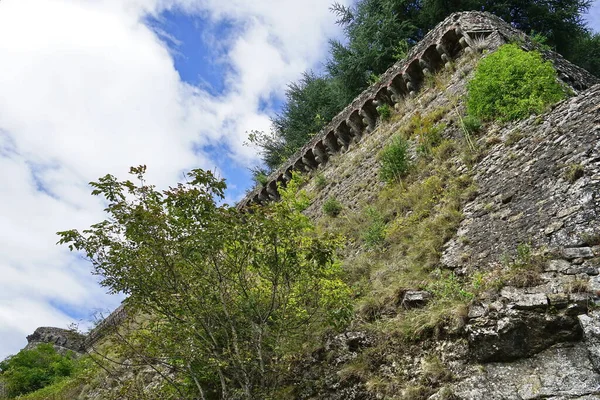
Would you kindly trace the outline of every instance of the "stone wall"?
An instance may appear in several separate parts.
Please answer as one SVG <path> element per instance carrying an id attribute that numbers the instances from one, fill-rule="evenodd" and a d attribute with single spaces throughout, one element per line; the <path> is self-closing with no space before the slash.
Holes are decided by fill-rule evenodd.
<path id="1" fill-rule="evenodd" d="M 553 62 L 564 82 L 572 87 L 576 95 L 556 105 L 546 113 L 515 123 L 488 125 L 478 138 L 478 147 L 483 150 L 473 166 L 458 171 L 471 173 L 478 193 L 463 209 L 464 217 L 455 236 L 445 245 L 440 266 L 468 280 L 477 273 L 489 274 L 510 264 L 520 246 L 526 246 L 540 264 L 534 280 L 521 288 L 507 283 L 497 292 L 486 294 L 470 305 L 460 337 L 422 341 L 408 350 L 388 348 L 387 359 L 379 368 L 382 376 L 398 376 L 418 382 L 418 374 L 426 355 L 437 354 L 452 373 L 454 381 L 428 400 L 451 399 L 485 400 L 490 399 L 600 399 L 600 314 L 594 310 L 600 302 L 600 88 L 595 78 L 551 52 L 541 52 Z M 446 126 L 443 137 L 461 139 L 456 117 L 465 110 L 461 102 L 474 64 L 465 48 L 455 55 L 455 72 L 443 71 L 447 75 L 444 89 L 426 87 L 394 104 L 397 112 L 389 123 L 378 122 L 371 131 L 356 138 L 309 172 L 312 178 L 305 187 L 313 196 L 307 215 L 335 226 L 336 220 L 323 214 L 323 202 L 329 198 L 336 198 L 345 207 L 339 218 L 351 218 L 372 203 L 383 185 L 377 176 L 379 167 L 377 155 L 382 147 L 417 114 L 426 115 L 441 108 L 448 110 L 442 121 Z M 299 382 L 320 381 L 320 387 L 301 386 L 301 398 L 356 399 L 380 399 L 359 378 L 339 379 L 348 365 L 375 346 L 378 339 L 366 331 L 353 331 L 335 337 L 298 368 Z M 495 31 L 474 42 L 472 47 L 493 49 L 515 34 L 508 26 L 504 32 Z M 365 250 L 354 247 L 345 253 L 350 257 Z M 521 42 L 526 51 L 535 47 L 525 38 Z M 320 175 L 326 183 L 319 188 L 314 177 Z"/>
<path id="2" fill-rule="evenodd" d="M 38 327 L 32 335 L 27 336 L 28 343 L 25 349 L 31 349 L 40 344 L 45 343 L 49 343 L 54 345 L 59 350 L 80 352 L 84 352 L 84 346 L 85 336 L 71 330 L 49 327 Z"/>
<path id="3" fill-rule="evenodd" d="M 239 207 L 278 199 L 277 184 L 284 185 L 291 179 L 292 171 L 309 172 L 326 163 L 331 156 L 349 147 L 351 143 L 360 141 L 362 137 L 372 132 L 379 121 L 377 107 L 384 104 L 393 106 L 408 96 L 414 96 L 421 86 L 426 76 L 446 66 L 454 59 L 466 53 L 477 49 L 483 39 L 487 39 L 486 46 L 496 47 L 508 41 L 520 41 L 525 49 L 532 49 L 536 46 L 522 33 L 492 14 L 479 12 L 454 13 L 428 33 L 423 40 L 413 47 L 406 58 L 398 62 L 382 75 L 380 81 L 366 90 L 339 114 L 317 135 L 277 170 L 270 175 L 266 184 L 257 188 L 250 193 L 239 203 Z M 554 52 L 543 50 L 543 55 L 554 63 L 561 79 L 576 90 L 584 90 L 599 81 L 585 70 L 571 64 Z"/>

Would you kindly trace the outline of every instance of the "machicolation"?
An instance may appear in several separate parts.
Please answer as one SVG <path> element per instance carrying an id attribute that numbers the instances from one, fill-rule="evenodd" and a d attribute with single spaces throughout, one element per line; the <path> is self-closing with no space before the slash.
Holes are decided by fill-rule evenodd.
<path id="1" fill-rule="evenodd" d="M 360 142 L 362 136 L 372 132 L 380 119 L 376 107 L 385 104 L 393 107 L 404 97 L 415 95 L 427 75 L 448 66 L 450 62 L 466 53 L 479 50 L 483 48 L 494 49 L 508 42 L 519 42 L 525 50 L 532 50 L 537 46 L 522 32 L 512 27 L 501 19 L 487 12 L 462 12 L 452 14 L 424 37 L 422 41 L 412 48 L 407 57 L 394 65 L 382 75 L 380 81 L 367 89 L 339 114 L 318 134 L 277 170 L 270 175 L 266 184 L 258 187 L 251 192 L 239 203 L 237 207 L 244 207 L 253 203 L 259 203 L 280 198 L 277 189 L 278 184 L 285 186 L 292 177 L 292 171 L 304 173 L 317 169 L 321 164 L 326 163 L 331 156 L 343 150 L 347 150 L 350 144 Z M 576 90 L 584 90 L 599 82 L 598 79 L 586 71 L 570 63 L 557 53 L 548 50 L 538 49 L 545 58 L 553 63 L 561 80 Z"/>

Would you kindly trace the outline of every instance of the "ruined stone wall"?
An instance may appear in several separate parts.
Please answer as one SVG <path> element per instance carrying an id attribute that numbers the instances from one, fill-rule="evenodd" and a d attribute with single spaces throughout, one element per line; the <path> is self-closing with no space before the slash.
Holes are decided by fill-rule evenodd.
<path id="1" fill-rule="evenodd" d="M 277 170 L 270 175 L 267 184 L 257 188 L 246 196 L 240 203 L 240 207 L 255 203 L 278 199 L 277 184 L 285 185 L 291 178 L 293 171 L 310 172 L 327 162 L 331 156 L 349 147 L 351 143 L 360 141 L 362 137 L 373 131 L 379 121 L 377 107 L 384 104 L 393 106 L 408 96 L 414 96 L 421 86 L 426 76 L 446 66 L 454 59 L 478 47 L 482 39 L 487 38 L 487 46 L 496 47 L 508 41 L 520 41 L 527 50 L 536 46 L 522 33 L 492 14 L 480 12 L 454 13 L 428 33 L 423 40 L 413 47 L 406 58 L 398 62 L 382 75 L 379 82 L 367 89 L 330 122 L 324 129 Z M 554 63 L 561 79 L 576 90 L 586 89 L 598 80 L 586 71 L 569 63 L 556 53 L 543 50 L 543 55 Z"/>
<path id="2" fill-rule="evenodd" d="M 442 361 L 452 370 L 453 382 L 428 400 L 455 399 L 483 400 L 518 399 L 600 399 L 600 313 L 594 311 L 600 301 L 600 87 L 597 80 L 554 53 L 541 51 L 545 57 L 553 62 L 562 80 L 573 88 L 576 95 L 556 105 L 546 113 L 515 123 L 487 125 L 477 141 L 482 157 L 459 173 L 470 171 L 478 193 L 463 209 L 464 216 L 457 233 L 444 247 L 440 266 L 467 280 L 478 273 L 489 274 L 510 264 L 520 246 L 527 246 L 540 264 L 534 278 L 523 287 L 506 282 L 500 291 L 487 294 L 470 304 L 461 337 L 422 341 L 408 354 L 396 354 L 390 347 L 387 361 L 380 366 L 381 376 L 416 378 L 428 353 L 440 354 Z M 388 123 L 378 121 L 373 127 L 327 155 L 327 161 L 310 168 L 301 165 L 311 178 L 306 187 L 313 197 L 306 214 L 335 225 L 335 219 L 324 216 L 323 203 L 329 198 L 336 198 L 344 207 L 340 219 L 359 213 L 373 202 L 383 185 L 378 176 L 379 165 L 377 154 L 416 114 L 424 115 L 446 108 L 444 138 L 461 139 L 457 116 L 464 111 L 463 97 L 475 62 L 465 46 L 454 57 L 454 71 L 440 70 L 445 76 L 443 89 L 421 85 L 421 90 L 395 101 L 396 113 Z M 319 380 L 323 386 L 307 390 L 300 398 L 357 399 L 380 399 L 358 379 L 343 381 L 339 377 L 346 367 L 376 345 L 376 339 L 367 331 L 349 331 L 328 341 L 324 348 L 298 370 L 303 382 Z M 478 30 L 469 31 L 470 40 L 488 29 L 485 40 L 472 40 L 472 48 L 494 49 L 518 33 L 494 19 L 486 21 L 483 13 L 467 13 L 481 18 Z M 263 199 L 249 197 L 245 200 L 277 199 L 273 191 L 263 187 Z M 522 48 L 533 49 L 534 45 L 521 35 Z M 349 253 L 359 253 L 365 250 L 354 247 Z M 317 176 L 326 183 L 318 185 Z"/>
<path id="3" fill-rule="evenodd" d="M 57 349 L 65 351 L 69 350 L 77 352 L 82 352 L 84 349 L 85 336 L 71 330 L 49 327 L 40 327 L 35 330 L 33 334 L 27 336 L 28 343 L 25 349 L 31 349 L 40 344 L 47 343 L 53 344 Z"/>

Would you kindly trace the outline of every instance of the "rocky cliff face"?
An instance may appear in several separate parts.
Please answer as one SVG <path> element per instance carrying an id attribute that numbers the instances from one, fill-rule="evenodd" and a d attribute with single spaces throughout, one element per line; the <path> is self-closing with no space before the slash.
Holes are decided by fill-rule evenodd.
<path id="1" fill-rule="evenodd" d="M 48 343 L 52 344 L 60 351 L 70 351 L 81 352 L 85 351 L 84 343 L 85 341 L 85 336 L 80 334 L 75 331 L 51 327 L 40 327 L 35 330 L 33 334 L 27 336 L 28 343 L 25 349 L 30 349 L 42 343 Z"/>

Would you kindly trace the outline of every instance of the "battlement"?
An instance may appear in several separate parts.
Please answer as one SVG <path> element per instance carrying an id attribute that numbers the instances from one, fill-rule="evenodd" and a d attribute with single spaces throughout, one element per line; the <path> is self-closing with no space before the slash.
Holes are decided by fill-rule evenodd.
<path id="1" fill-rule="evenodd" d="M 396 63 L 381 76 L 380 81 L 364 91 L 303 147 L 299 150 L 285 163 L 268 177 L 267 183 L 251 191 L 237 206 L 241 208 L 254 204 L 279 200 L 278 185 L 285 186 L 292 177 L 294 171 L 304 173 L 317 169 L 321 164 L 325 164 L 330 156 L 347 149 L 351 144 L 360 142 L 361 138 L 374 130 L 380 120 L 377 107 L 386 104 L 392 107 L 408 96 L 414 96 L 421 86 L 426 76 L 443 68 L 450 67 L 451 62 L 465 54 L 485 48 L 492 50 L 508 42 L 519 42 L 525 50 L 538 49 L 545 58 L 553 63 L 561 80 L 578 92 L 588 88 L 600 81 L 588 72 L 570 63 L 558 54 L 548 50 L 540 49 L 522 32 L 490 13 L 470 11 L 452 14 L 427 34 L 422 41 L 412 48 L 406 58 Z"/>

